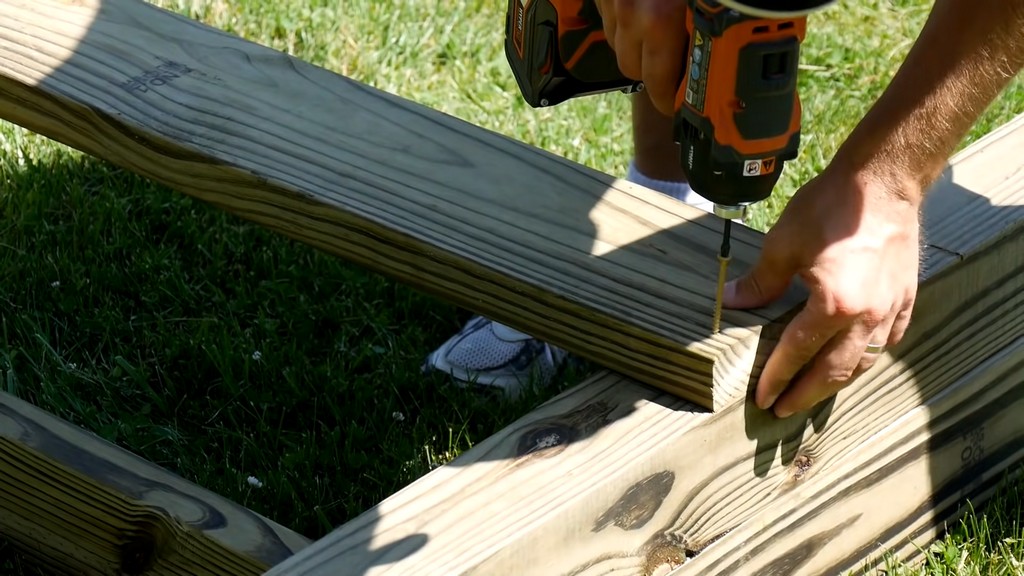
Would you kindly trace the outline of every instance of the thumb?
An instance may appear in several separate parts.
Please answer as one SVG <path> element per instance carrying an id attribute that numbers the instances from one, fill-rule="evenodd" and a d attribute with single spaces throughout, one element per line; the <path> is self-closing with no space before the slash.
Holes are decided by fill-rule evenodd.
<path id="1" fill-rule="evenodd" d="M 724 308 L 741 309 L 763 307 L 783 295 L 787 289 L 796 271 L 792 266 L 786 266 L 781 259 L 773 258 L 764 251 L 755 266 L 749 273 L 728 282 L 724 286 L 722 299 Z"/>

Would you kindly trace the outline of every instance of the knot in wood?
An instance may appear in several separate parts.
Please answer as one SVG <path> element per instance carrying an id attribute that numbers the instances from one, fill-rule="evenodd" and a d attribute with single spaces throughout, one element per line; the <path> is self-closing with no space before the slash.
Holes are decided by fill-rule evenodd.
<path id="1" fill-rule="evenodd" d="M 634 530 L 642 528 L 652 519 L 661 507 L 670 492 L 674 483 L 675 475 L 673 471 L 663 471 L 651 475 L 630 486 L 608 510 L 603 513 L 596 521 L 592 531 L 597 532 L 609 526 L 614 525 L 624 530 Z"/>
<path id="2" fill-rule="evenodd" d="M 145 531 L 135 535 L 122 546 L 120 553 L 121 566 L 120 573 L 131 576 L 144 574 L 152 568 L 156 555 L 156 540 L 150 532 Z"/>
<path id="3" fill-rule="evenodd" d="M 520 437 L 516 449 L 516 456 L 521 458 L 528 456 L 540 456 L 542 452 L 544 456 L 550 456 L 562 451 L 575 437 L 575 431 L 568 426 L 557 424 L 552 424 L 529 430 Z"/>
<path id="4" fill-rule="evenodd" d="M 142 575 L 150 572 L 157 562 L 166 543 L 173 538 L 169 533 L 168 527 L 159 518 L 147 513 L 132 526 L 125 531 L 125 540 L 120 549 L 120 574 L 128 576 Z"/>
<path id="5" fill-rule="evenodd" d="M 599 399 L 571 412 L 535 423 L 533 428 L 523 433 L 516 442 L 516 454 L 517 458 L 532 457 L 549 457 L 559 453 L 568 445 L 582 438 L 589 436 L 609 423 L 609 416 L 615 406 Z"/>
<path id="6" fill-rule="evenodd" d="M 791 472 L 791 477 L 794 482 L 798 482 L 802 480 L 806 474 L 811 468 L 814 462 L 814 461 L 808 454 L 799 454 L 794 460 L 790 468 Z"/>
<path id="7" fill-rule="evenodd" d="M 643 576 L 666 576 L 674 570 L 685 563 L 688 558 L 686 551 L 682 546 L 666 543 L 654 547 L 647 553 L 643 568 Z"/>

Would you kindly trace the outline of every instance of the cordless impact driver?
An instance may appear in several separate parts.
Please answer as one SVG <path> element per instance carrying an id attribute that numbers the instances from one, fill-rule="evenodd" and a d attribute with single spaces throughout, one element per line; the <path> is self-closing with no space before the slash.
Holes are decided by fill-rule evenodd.
<path id="1" fill-rule="evenodd" d="M 801 109 L 797 88 L 797 66 L 808 13 L 835 3 L 831 0 L 686 0 L 685 31 L 688 42 L 674 103 L 673 135 L 680 148 L 680 164 L 692 190 L 713 203 L 715 214 L 725 220 L 712 331 L 719 331 L 722 293 L 729 258 L 732 220 L 744 217 L 747 206 L 770 197 L 786 161 L 796 158 L 800 141 Z M 506 22 L 505 53 L 525 101 L 533 107 L 553 106 L 575 97 L 618 90 L 629 94 L 643 89 L 641 81 L 624 77 L 606 37 L 595 0 L 509 0 Z"/>

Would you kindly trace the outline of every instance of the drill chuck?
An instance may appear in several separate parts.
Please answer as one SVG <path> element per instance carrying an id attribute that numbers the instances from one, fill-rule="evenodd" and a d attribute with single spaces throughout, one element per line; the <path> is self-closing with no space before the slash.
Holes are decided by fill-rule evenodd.
<path id="1" fill-rule="evenodd" d="M 745 218 L 747 210 L 747 205 L 743 204 L 739 205 L 733 205 L 714 203 L 713 208 L 713 213 L 720 218 L 730 221 L 733 220 L 742 220 Z"/>

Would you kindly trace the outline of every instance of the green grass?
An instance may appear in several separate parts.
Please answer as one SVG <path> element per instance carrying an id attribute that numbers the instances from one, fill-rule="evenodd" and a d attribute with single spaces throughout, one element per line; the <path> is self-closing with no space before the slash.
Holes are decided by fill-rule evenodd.
<path id="1" fill-rule="evenodd" d="M 570 372 L 554 389 L 513 402 L 486 400 L 418 371 L 423 355 L 450 335 L 467 316 L 465 311 L 290 241 L 10 125 L 0 124 L 0 381 L 1 387 L 315 539 L 495 432 L 580 376 Z M 504 3 L 349 0 L 163 0 L 160 4 L 234 33 L 604 171 L 622 175 L 632 153 L 628 99 L 618 93 L 592 97 L 538 112 L 521 101 L 501 50 Z M 805 46 L 801 87 L 806 114 L 802 157 L 786 169 L 776 198 L 757 209 L 754 225 L 765 230 L 797 186 L 821 168 L 891 76 L 928 12 L 925 1 L 851 2 L 816 18 Z M 951 535 L 940 556 L 963 554 L 982 564 L 990 551 L 1005 564 L 1021 557 L 1017 527 L 1007 536 L 981 543 L 977 531 Z M 1024 110 L 1024 84 L 1018 80 L 979 122 L 964 145 Z M 8 547 L 0 547 L 0 573 L 33 574 Z M 977 522 L 1018 514 L 1020 500 L 1014 497 Z M 920 573 L 949 574 L 957 557 Z M 263 482 L 260 489 L 246 483 L 250 474 Z"/>
<path id="2" fill-rule="evenodd" d="M 1015 478 L 1007 476 L 997 488 L 990 501 L 980 510 L 975 510 L 969 501 L 965 503 L 963 516 L 951 525 L 942 537 L 923 550 L 923 562 L 912 564 L 902 562 L 888 554 L 880 555 L 880 565 L 877 570 L 864 569 L 858 574 L 884 574 L 888 576 L 1010 576 L 1024 573 L 1024 481 L 1019 474 L 1022 468 L 1017 466 Z M 858 572 L 851 572 L 849 576 L 856 576 Z"/>

